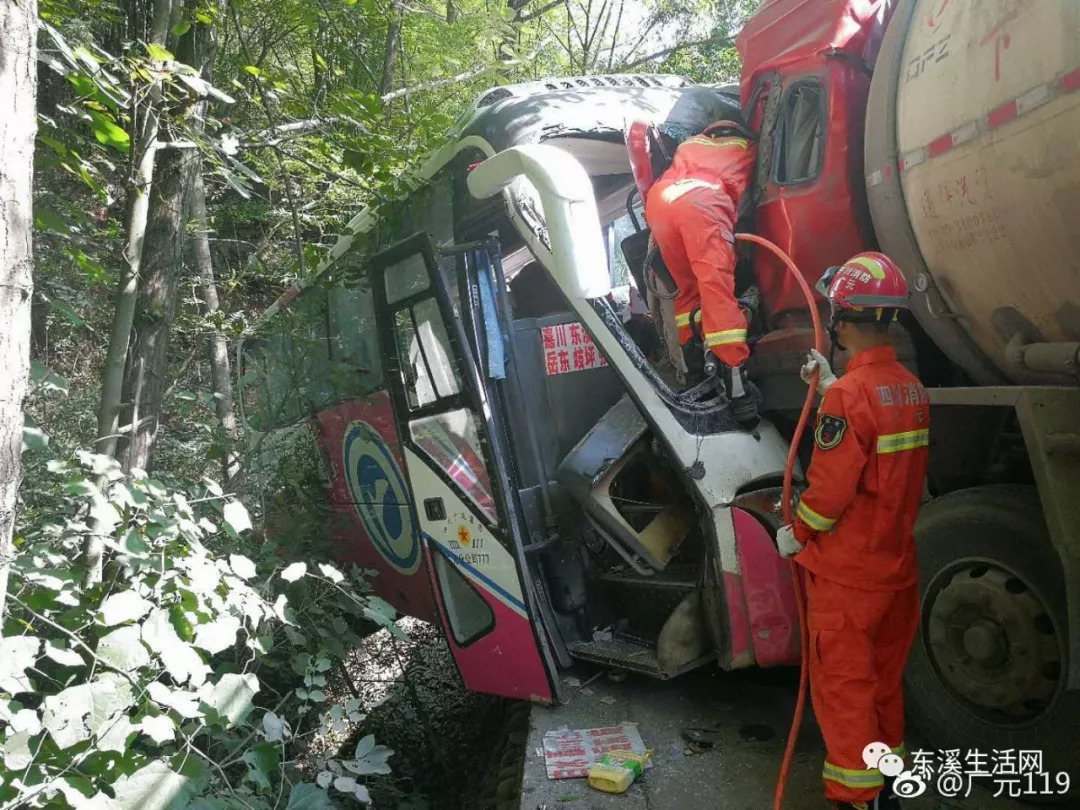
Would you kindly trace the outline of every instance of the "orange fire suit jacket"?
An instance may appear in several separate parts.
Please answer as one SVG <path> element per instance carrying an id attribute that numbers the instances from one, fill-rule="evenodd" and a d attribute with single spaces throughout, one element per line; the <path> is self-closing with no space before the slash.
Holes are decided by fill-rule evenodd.
<path id="1" fill-rule="evenodd" d="M 796 538 L 806 546 L 794 559 L 816 576 L 862 590 L 894 591 L 915 585 L 918 580 L 913 527 L 922 496 L 928 460 L 930 401 L 919 380 L 898 362 L 893 347 L 879 347 L 860 352 L 849 363 L 845 374 L 827 390 L 820 407 L 812 459 L 807 475 L 809 485 L 799 501 L 794 529 Z"/>
<path id="2" fill-rule="evenodd" d="M 756 160 L 756 146 L 744 138 L 732 137 L 721 137 L 715 138 L 699 135 L 688 139 L 677 148 L 671 165 L 664 173 L 659 181 L 666 184 L 692 180 L 721 187 L 736 207 L 750 181 Z"/>
<path id="3" fill-rule="evenodd" d="M 646 200 L 646 217 L 663 259 L 679 289 L 675 304 L 680 345 L 686 345 L 694 333 L 700 332 L 705 345 L 724 363 L 732 367 L 741 366 L 749 354 L 746 339 L 746 319 L 735 298 L 735 254 L 733 244 L 733 233 L 739 201 L 751 180 L 756 156 L 756 146 L 745 138 L 695 136 L 682 143 L 676 150 L 672 164 L 650 190 Z"/>

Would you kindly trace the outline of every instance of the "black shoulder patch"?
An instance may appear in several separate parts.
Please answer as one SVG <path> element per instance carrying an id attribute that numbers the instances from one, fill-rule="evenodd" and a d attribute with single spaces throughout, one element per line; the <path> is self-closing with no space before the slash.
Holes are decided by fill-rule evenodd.
<path id="1" fill-rule="evenodd" d="M 827 450 L 834 448 L 840 444 L 847 430 L 847 423 L 845 419 L 834 415 L 824 414 L 820 416 L 815 433 L 815 442 L 820 449 Z"/>

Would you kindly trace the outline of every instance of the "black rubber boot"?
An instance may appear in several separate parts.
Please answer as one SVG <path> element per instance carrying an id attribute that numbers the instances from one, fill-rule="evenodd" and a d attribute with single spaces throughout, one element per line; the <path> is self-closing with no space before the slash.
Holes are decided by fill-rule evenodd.
<path id="1" fill-rule="evenodd" d="M 763 401 L 760 391 L 747 377 L 745 371 L 742 366 L 732 368 L 721 363 L 720 370 L 726 393 L 731 404 L 733 418 L 742 425 L 752 428 L 756 426 L 760 420 L 759 410 Z"/>
<path id="2" fill-rule="evenodd" d="M 686 382 L 684 388 L 686 390 L 693 388 L 703 382 L 706 376 L 703 344 L 698 338 L 691 338 L 687 343 L 683 344 L 682 351 L 685 364 L 687 368 Z"/>
<path id="3" fill-rule="evenodd" d="M 899 798 L 895 793 L 894 788 L 895 778 L 891 777 L 886 777 L 884 787 L 876 800 L 877 801 L 876 810 L 902 810 L 902 806 Z"/>

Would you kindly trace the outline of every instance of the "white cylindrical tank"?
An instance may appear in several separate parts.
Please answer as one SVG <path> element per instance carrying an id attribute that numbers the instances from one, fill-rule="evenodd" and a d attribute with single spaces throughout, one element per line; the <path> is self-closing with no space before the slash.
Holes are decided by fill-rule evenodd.
<path id="1" fill-rule="evenodd" d="M 894 42 L 890 59 L 876 67 L 890 76 L 876 76 L 867 115 L 867 182 L 875 226 L 884 251 L 909 249 L 912 233 L 924 266 L 924 276 L 912 279 L 922 299 L 916 310 L 922 321 L 943 321 L 926 330 L 961 366 L 975 366 L 970 344 L 1014 381 L 1019 375 L 1004 354 L 1006 344 L 1017 335 L 1025 342 L 1080 341 L 1080 65 L 1080 3 L 1069 0 L 916 0 L 911 14 L 898 15 L 892 25 L 906 25 L 906 32 L 889 32 Z M 887 195 L 891 167 L 882 158 L 881 138 L 888 128 L 893 152 L 910 232 L 896 222 L 900 194 Z M 895 127 L 882 127 L 875 117 L 894 118 Z"/>

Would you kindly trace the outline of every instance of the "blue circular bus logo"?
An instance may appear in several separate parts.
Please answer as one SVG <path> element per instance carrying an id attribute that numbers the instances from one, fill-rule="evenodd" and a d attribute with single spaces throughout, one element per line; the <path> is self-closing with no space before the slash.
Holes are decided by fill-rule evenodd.
<path id="1" fill-rule="evenodd" d="M 372 426 L 362 421 L 353 421 L 346 429 L 343 444 L 343 459 L 347 482 L 357 514 L 377 551 L 394 569 L 403 574 L 413 574 L 419 568 L 420 556 L 419 535 L 412 519 L 409 491 L 403 475 L 387 444 Z"/>

